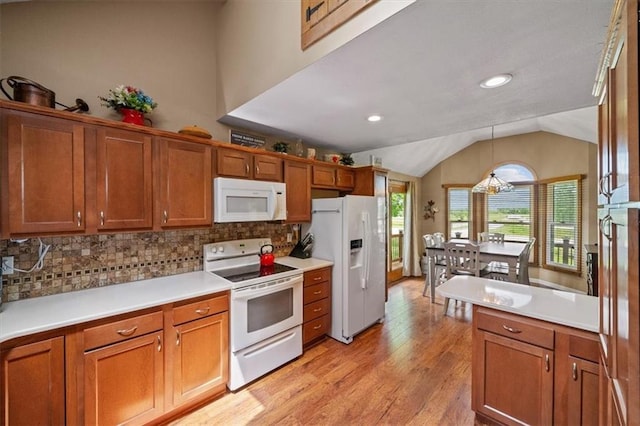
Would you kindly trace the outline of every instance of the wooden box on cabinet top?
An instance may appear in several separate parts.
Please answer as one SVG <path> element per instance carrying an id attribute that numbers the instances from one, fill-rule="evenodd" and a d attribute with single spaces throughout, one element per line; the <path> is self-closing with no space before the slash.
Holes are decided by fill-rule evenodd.
<path id="1" fill-rule="evenodd" d="M 308 345 L 313 343 L 329 331 L 331 324 L 331 267 L 327 267 L 310 271 L 304 272 L 303 305 L 303 344 Z"/>

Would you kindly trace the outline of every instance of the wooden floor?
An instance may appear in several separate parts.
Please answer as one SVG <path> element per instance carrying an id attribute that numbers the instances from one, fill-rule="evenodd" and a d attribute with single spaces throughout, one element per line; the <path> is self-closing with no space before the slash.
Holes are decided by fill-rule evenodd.
<path id="1" fill-rule="evenodd" d="M 378 324 L 358 335 L 350 345 L 342 344 L 330 338 L 310 349 L 297 359 L 235 393 L 228 393 L 221 398 L 173 423 L 173 425 L 240 425 L 244 424 L 267 425 L 371 425 L 375 424 L 474 425 L 474 414 L 470 408 L 471 390 L 471 305 L 457 304 L 454 311 L 450 304 L 449 316 L 443 317 L 442 299 L 433 305 L 428 297 L 422 297 L 423 280 L 409 279 L 390 288 L 384 324 Z"/>

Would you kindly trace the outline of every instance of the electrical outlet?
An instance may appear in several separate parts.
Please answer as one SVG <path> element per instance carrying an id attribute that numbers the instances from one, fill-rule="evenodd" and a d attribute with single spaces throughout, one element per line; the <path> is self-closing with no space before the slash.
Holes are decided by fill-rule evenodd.
<path id="1" fill-rule="evenodd" d="M 290 243 L 292 242 L 292 233 L 287 233 L 287 242 Z"/>
<path id="2" fill-rule="evenodd" d="M 12 256 L 4 256 L 6 257 L 2 257 L 2 275 L 10 275 L 14 273 L 14 257 Z"/>

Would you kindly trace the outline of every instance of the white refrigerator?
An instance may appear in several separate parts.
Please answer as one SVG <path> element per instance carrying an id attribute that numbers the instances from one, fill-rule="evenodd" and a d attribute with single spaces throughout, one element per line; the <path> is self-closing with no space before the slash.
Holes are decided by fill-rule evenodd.
<path id="1" fill-rule="evenodd" d="M 312 257 L 333 261 L 332 278 L 332 316 L 330 336 L 343 343 L 351 343 L 355 335 L 372 325 L 385 319 L 385 248 L 386 244 L 385 201 L 383 197 L 358 196 L 349 196 L 339 198 L 317 199 L 312 200 L 312 221 L 306 230 L 314 235 Z"/>

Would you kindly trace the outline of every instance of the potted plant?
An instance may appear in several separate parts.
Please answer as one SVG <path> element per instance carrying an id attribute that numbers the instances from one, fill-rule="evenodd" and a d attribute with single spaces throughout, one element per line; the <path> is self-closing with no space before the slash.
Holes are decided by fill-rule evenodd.
<path id="1" fill-rule="evenodd" d="M 146 95 L 142 90 L 131 86 L 120 85 L 113 89 L 110 89 L 108 95 L 104 97 L 99 96 L 99 99 L 103 102 L 102 105 L 108 108 L 112 108 L 123 115 L 123 122 L 138 124 L 143 125 L 144 113 L 150 113 L 157 105 L 150 96 Z"/>
<path id="2" fill-rule="evenodd" d="M 353 159 L 351 154 L 349 153 L 342 153 L 341 155 L 340 162 L 342 165 L 351 166 L 354 164 L 354 159 Z"/>
<path id="3" fill-rule="evenodd" d="M 272 147 L 275 152 L 278 152 L 286 154 L 288 152 L 289 148 L 289 144 L 285 142 L 280 141 L 275 143 L 274 143 Z"/>

